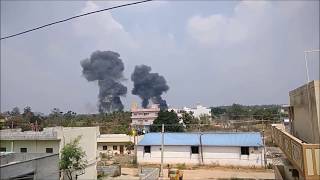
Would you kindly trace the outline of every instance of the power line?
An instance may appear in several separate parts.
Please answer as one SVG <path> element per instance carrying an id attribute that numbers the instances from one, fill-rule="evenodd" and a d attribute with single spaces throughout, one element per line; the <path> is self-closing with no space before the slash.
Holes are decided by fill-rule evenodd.
<path id="1" fill-rule="evenodd" d="M 50 23 L 40 26 L 37 27 L 32 29 L 26 30 L 22 32 L 6 36 L 1 38 L 0 40 L 2 40 L 10 38 L 21 35 L 27 33 L 44 28 L 50 26 L 60 23 L 68 21 L 74 19 L 84 16 L 101 12 L 106 11 L 113 9 L 116 9 L 122 7 L 133 5 L 139 4 L 151 1 L 153 0 L 143 0 L 145 1 L 141 1 L 125 4 L 116 6 L 99 10 L 93 11 L 86 13 L 75 16 L 61 20 Z"/>

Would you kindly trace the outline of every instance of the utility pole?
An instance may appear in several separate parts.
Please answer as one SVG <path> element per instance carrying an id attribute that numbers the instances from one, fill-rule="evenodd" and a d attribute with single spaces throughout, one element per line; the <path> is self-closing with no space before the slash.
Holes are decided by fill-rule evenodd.
<path id="1" fill-rule="evenodd" d="M 160 173 L 160 177 L 163 177 L 163 159 L 164 145 L 164 124 L 162 124 L 162 128 L 161 137 L 162 138 L 161 141 L 161 160 Z"/>
<path id="2" fill-rule="evenodd" d="M 264 131 L 265 133 L 264 124 L 264 119 L 262 116 L 262 126 L 263 128 L 262 133 L 263 139 L 262 137 L 263 143 L 263 151 L 264 165 L 265 169 L 267 164 L 266 158 L 266 154 L 265 141 L 265 136 Z"/>
<path id="3" fill-rule="evenodd" d="M 137 131 L 135 126 L 132 127 L 134 128 L 132 132 L 134 139 L 134 164 L 137 164 L 137 142 L 136 137 Z"/>

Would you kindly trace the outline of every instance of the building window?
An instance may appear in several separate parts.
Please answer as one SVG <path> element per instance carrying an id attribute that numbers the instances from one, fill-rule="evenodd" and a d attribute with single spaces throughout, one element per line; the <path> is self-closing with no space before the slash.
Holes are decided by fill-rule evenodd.
<path id="1" fill-rule="evenodd" d="M 144 116 L 149 115 L 149 113 L 144 113 Z"/>
<path id="2" fill-rule="evenodd" d="M 53 153 L 53 148 L 46 148 L 46 153 Z"/>
<path id="3" fill-rule="evenodd" d="M 151 153 L 151 146 L 144 146 L 144 153 Z"/>
<path id="4" fill-rule="evenodd" d="M 27 153 L 27 148 L 20 148 L 20 152 L 23 153 Z"/>
<path id="5" fill-rule="evenodd" d="M 6 152 L 6 147 L 1 147 L 0 150 L 0 152 Z"/>
<path id="6" fill-rule="evenodd" d="M 113 146 L 113 150 L 117 150 L 117 146 Z"/>
<path id="7" fill-rule="evenodd" d="M 103 146 L 103 150 L 107 150 L 107 146 Z"/>
<path id="8" fill-rule="evenodd" d="M 241 147 L 241 155 L 249 155 L 249 147 Z"/>
<path id="9" fill-rule="evenodd" d="M 194 154 L 199 154 L 199 146 L 191 146 L 191 153 Z"/>

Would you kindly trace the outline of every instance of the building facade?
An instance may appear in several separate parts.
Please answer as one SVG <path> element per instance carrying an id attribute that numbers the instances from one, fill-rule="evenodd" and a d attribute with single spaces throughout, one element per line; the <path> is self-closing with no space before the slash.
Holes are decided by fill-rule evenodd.
<path id="1" fill-rule="evenodd" d="M 127 146 L 134 143 L 134 141 L 133 137 L 125 134 L 100 134 L 97 140 L 97 146 L 99 153 L 110 155 L 125 154 L 131 154 L 131 150 L 127 150 Z"/>
<path id="2" fill-rule="evenodd" d="M 263 150 L 262 139 L 259 133 L 180 133 L 164 133 L 164 150 L 163 154 L 164 163 L 171 164 L 183 163 L 190 164 L 221 165 L 246 166 L 257 166 L 255 167 L 263 166 Z M 147 133 L 144 137 L 138 144 L 137 151 L 137 157 L 138 163 L 142 164 L 146 163 L 157 164 L 161 164 L 161 133 Z"/>
<path id="3" fill-rule="evenodd" d="M 131 114 L 132 123 L 130 123 L 134 126 L 140 127 L 147 130 L 149 129 L 150 125 L 152 125 L 154 120 L 158 117 L 158 113 L 160 110 L 159 105 L 156 104 L 152 104 L 149 108 L 138 108 L 137 104 L 134 104 L 131 109 L 132 115 Z"/>
<path id="4" fill-rule="evenodd" d="M 70 142 L 79 137 L 80 137 L 79 146 L 84 150 L 86 154 L 87 166 L 83 174 L 77 177 L 80 179 L 97 179 L 97 174 L 96 167 L 99 156 L 98 157 L 97 144 L 97 138 L 99 135 L 99 127 L 54 127 L 52 128 L 44 128 L 44 130 L 39 132 L 33 131 L 28 131 L 22 132 L 18 129 L 1 130 L 0 133 L 1 140 L 0 145 L 0 150 L 3 152 L 28 153 L 58 153 L 63 149 L 64 145 Z"/>

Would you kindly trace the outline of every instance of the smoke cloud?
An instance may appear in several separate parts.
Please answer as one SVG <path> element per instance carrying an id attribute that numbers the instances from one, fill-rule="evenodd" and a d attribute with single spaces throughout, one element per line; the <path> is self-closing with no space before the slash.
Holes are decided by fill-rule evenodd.
<path id="1" fill-rule="evenodd" d="M 117 111 L 123 110 L 124 107 L 121 101 L 120 96 L 126 95 L 127 91 L 127 87 L 126 87 L 120 83 L 125 79 L 123 77 L 124 65 L 118 53 L 111 51 L 96 51 L 91 54 L 90 58 L 81 61 L 81 65 L 83 69 L 82 72 L 85 78 L 89 81 L 98 81 L 99 93 L 98 97 L 99 99 L 98 104 L 98 108 L 100 113 Z"/>
<path id="2" fill-rule="evenodd" d="M 142 99 L 142 107 L 146 108 L 148 105 L 150 100 L 154 103 L 159 105 L 161 110 L 167 109 L 167 105 L 166 100 L 162 99 L 161 95 L 169 90 L 169 87 L 166 82 L 165 78 L 157 73 L 150 73 L 151 71 L 151 67 L 144 65 L 139 65 L 141 66 L 136 66 L 134 71 L 132 75 L 131 74 L 131 79 L 134 83 L 134 87 L 132 91 L 132 94 L 137 95 Z"/>

